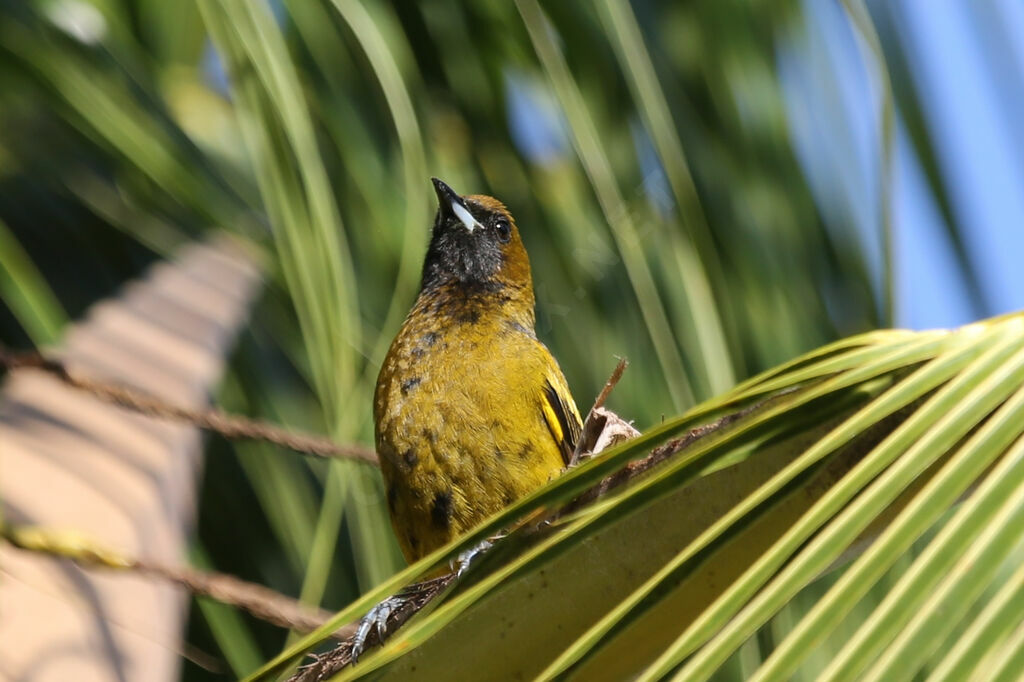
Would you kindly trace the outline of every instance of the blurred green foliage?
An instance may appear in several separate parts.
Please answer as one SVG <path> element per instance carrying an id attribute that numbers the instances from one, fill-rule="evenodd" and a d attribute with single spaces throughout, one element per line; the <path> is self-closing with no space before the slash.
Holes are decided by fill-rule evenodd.
<path id="1" fill-rule="evenodd" d="M 775 60 L 778 45 L 801 26 L 801 6 L 786 0 L 548 2 L 426 2 L 187 0 L 0 0 L 0 337 L 10 345 L 46 344 L 58 338 L 60 326 L 175 245 L 220 228 L 250 239 L 265 257 L 269 286 L 237 351 L 218 402 L 227 409 L 329 434 L 340 441 L 372 442 L 370 398 L 380 361 L 414 296 L 434 208 L 428 177 L 440 176 L 462 193 L 492 193 L 515 214 L 532 259 L 538 304 L 538 333 L 558 358 L 582 409 L 596 394 L 620 355 L 632 362 L 610 405 L 644 429 L 762 369 L 830 340 L 884 324 L 884 293 L 868 276 L 862 253 L 827 230 L 790 145 Z M 214 441 L 209 446 L 196 549 L 197 560 L 329 607 L 339 607 L 392 573 L 401 564 L 386 518 L 377 472 L 356 462 L 326 465 L 276 453 L 268 446 Z M 190 642 L 222 653 L 237 674 L 281 647 L 282 633 L 207 603 L 193 611 Z M 205 674 L 186 665 L 188 680 Z"/>

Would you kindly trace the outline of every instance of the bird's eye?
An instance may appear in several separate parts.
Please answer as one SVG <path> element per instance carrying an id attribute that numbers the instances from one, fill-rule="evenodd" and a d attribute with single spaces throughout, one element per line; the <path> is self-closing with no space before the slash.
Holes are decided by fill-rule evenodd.
<path id="1" fill-rule="evenodd" d="M 504 218 L 498 218 L 495 222 L 495 227 L 499 240 L 504 243 L 508 242 L 511 236 L 511 227 L 509 221 Z"/>

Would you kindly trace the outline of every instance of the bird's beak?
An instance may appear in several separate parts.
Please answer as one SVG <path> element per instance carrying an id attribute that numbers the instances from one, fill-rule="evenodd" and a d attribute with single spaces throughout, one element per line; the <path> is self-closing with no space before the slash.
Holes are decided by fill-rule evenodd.
<path id="1" fill-rule="evenodd" d="M 432 180 L 439 202 L 442 211 L 450 213 L 456 217 L 466 228 L 471 233 L 478 227 L 482 227 L 478 221 L 474 218 L 466 205 L 464 200 L 446 183 L 435 177 Z"/>

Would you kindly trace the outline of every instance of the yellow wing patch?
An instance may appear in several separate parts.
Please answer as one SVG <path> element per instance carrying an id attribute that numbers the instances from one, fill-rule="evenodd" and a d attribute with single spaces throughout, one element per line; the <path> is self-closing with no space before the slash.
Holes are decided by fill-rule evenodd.
<path id="1" fill-rule="evenodd" d="M 561 451 L 564 463 L 568 465 L 582 432 L 582 423 L 574 402 L 563 379 L 559 376 L 553 382 L 551 376 L 547 380 L 543 389 L 544 397 L 541 407 L 546 423 Z"/>

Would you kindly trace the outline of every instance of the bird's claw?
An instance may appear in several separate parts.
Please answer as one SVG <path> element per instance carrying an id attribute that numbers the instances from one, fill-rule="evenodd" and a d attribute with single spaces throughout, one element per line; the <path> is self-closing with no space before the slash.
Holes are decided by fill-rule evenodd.
<path id="1" fill-rule="evenodd" d="M 409 596 L 415 596 L 415 591 L 408 591 L 388 598 L 371 608 L 360 621 L 352 640 L 350 658 L 354 665 L 364 651 L 371 632 L 375 627 L 379 642 L 383 642 L 387 633 L 387 623 L 393 612 L 402 607 L 407 601 Z M 493 544 L 491 540 L 485 540 L 465 551 L 461 552 L 453 562 L 453 569 L 456 573 L 456 578 L 461 578 L 475 560 L 489 549 Z"/>
<path id="2" fill-rule="evenodd" d="M 491 548 L 493 543 L 489 540 L 484 540 L 475 546 L 460 553 L 455 560 L 456 577 L 460 579 L 468 569 L 474 560 Z"/>
<path id="3" fill-rule="evenodd" d="M 387 630 L 387 622 L 393 611 L 404 603 L 404 599 L 400 596 L 392 596 L 379 603 L 369 610 L 365 616 L 361 619 L 352 641 L 352 645 L 350 654 L 352 663 L 356 663 L 359 657 L 363 652 L 371 630 L 375 625 L 379 643 L 383 643 Z"/>

